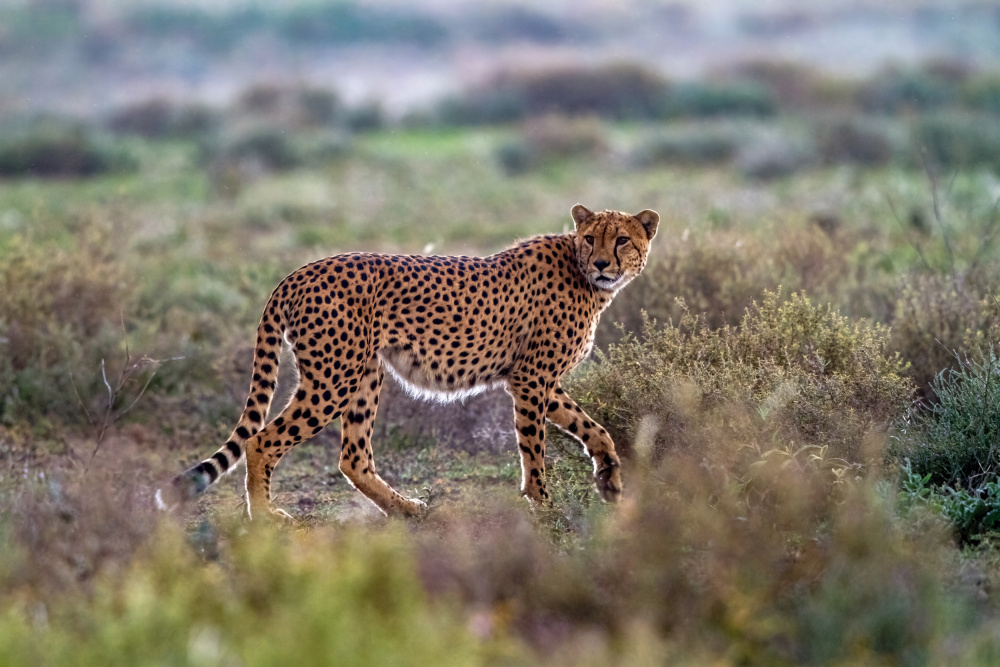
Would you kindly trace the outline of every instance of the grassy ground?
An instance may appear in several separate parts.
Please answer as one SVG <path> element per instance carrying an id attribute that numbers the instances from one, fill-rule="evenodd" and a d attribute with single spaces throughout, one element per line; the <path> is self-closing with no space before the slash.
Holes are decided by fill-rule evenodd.
<path id="1" fill-rule="evenodd" d="M 334 664 L 829 664 L 989 664 L 997 654 L 996 552 L 989 532 L 961 548 L 941 507 L 901 493 L 894 450 L 918 386 L 931 399 L 930 378 L 954 361 L 950 352 L 992 343 L 996 317 L 985 300 L 999 273 L 988 249 L 998 181 L 990 172 L 963 172 L 938 187 L 918 169 L 817 167 L 764 181 L 721 167 L 638 166 L 627 157 L 647 136 L 641 127 L 617 125 L 593 154 L 554 157 L 512 174 L 497 156 L 517 130 L 389 130 L 357 137 L 343 155 L 291 170 L 221 172 L 204 162 L 193 142 L 134 142 L 137 171 L 77 181 L 8 180 L 0 184 L 0 344 L 6 347 L 0 402 L 0 664 Z M 376 427 L 375 457 L 389 482 L 412 495 L 429 490 L 432 512 L 420 524 L 385 520 L 336 473 L 336 428 L 295 449 L 276 474 L 276 501 L 300 520 L 297 529 L 280 532 L 240 524 L 239 472 L 175 518 L 152 512 L 152 489 L 223 442 L 245 399 L 254 326 L 268 292 L 283 275 L 320 256 L 352 250 L 486 254 L 528 234 L 564 231 L 577 201 L 593 208 L 658 209 L 662 220 L 647 273 L 626 290 L 600 325 L 604 355 L 572 376 L 569 389 L 614 429 L 624 452 L 627 500 L 617 509 L 601 504 L 589 482 L 587 462 L 569 442 L 550 432 L 553 510 L 532 511 L 517 498 L 518 470 L 508 398 L 497 392 L 452 405 L 417 403 L 388 382 Z M 642 335 L 641 310 L 658 320 Z M 766 289 L 783 293 L 768 307 Z M 799 289 L 812 301 L 788 299 Z"/>

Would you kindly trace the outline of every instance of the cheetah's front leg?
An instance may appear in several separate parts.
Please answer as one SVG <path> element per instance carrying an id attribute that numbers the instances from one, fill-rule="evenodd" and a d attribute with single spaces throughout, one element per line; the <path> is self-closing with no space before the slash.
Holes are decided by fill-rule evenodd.
<path id="1" fill-rule="evenodd" d="M 611 438 L 605 429 L 588 416 L 564 391 L 557 382 L 549 398 L 546 410 L 546 418 L 583 444 L 588 455 L 594 461 L 594 478 L 598 489 L 605 501 L 614 502 L 620 500 L 622 489 L 620 461 Z"/>
<path id="2" fill-rule="evenodd" d="M 534 380 L 522 381 L 514 377 L 507 389 L 514 401 L 515 424 L 521 460 L 522 474 L 521 494 L 528 498 L 532 503 L 540 504 L 549 500 L 545 479 L 545 434 L 544 430 L 545 408 L 547 402 L 548 388 Z"/>

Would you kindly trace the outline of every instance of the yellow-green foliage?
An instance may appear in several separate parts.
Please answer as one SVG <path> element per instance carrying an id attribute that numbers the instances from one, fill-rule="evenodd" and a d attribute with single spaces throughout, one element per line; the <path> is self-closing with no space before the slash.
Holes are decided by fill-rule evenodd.
<path id="1" fill-rule="evenodd" d="M 207 523 L 187 534 L 169 518 L 151 516 L 141 505 L 104 508 L 114 519 L 145 526 L 145 536 L 83 580 L 65 579 L 58 587 L 24 575 L 26 571 L 50 572 L 51 559 L 58 554 L 72 564 L 73 547 L 61 554 L 28 539 L 26 521 L 41 517 L 5 514 L 0 537 L 0 664 L 480 665 L 811 664 L 935 664 L 946 656 L 967 656 L 996 647 L 987 622 L 969 618 L 966 593 L 945 587 L 940 575 L 952 550 L 939 527 L 914 534 L 897 518 L 886 487 L 836 476 L 816 452 L 791 453 L 759 478 L 767 493 L 750 493 L 735 481 L 739 469 L 721 457 L 694 452 L 629 466 L 629 496 L 615 512 L 588 512 L 579 534 L 569 537 L 562 549 L 552 546 L 545 513 L 535 519 L 513 498 L 488 493 L 441 505 L 420 525 L 321 525 L 278 532 L 259 525 L 216 528 Z M 109 544 L 95 520 L 75 532 L 73 544 Z M 62 507 L 71 517 L 49 516 L 71 526 L 75 512 L 101 504 L 75 497 Z"/>
<path id="2" fill-rule="evenodd" d="M 903 290 L 898 299 L 893 324 L 890 349 L 904 355 L 911 365 L 910 374 L 926 396 L 933 397 L 931 383 L 935 376 L 945 369 L 957 367 L 955 352 L 964 350 L 973 351 L 1000 342 L 1000 308 L 991 296 L 973 284 L 957 285 L 937 275 L 917 278 Z"/>
<path id="3" fill-rule="evenodd" d="M 776 234 L 750 234 L 723 230 L 683 234 L 680 240 L 669 239 L 656 245 L 641 280 L 637 281 L 611 305 L 607 317 L 624 323 L 627 329 L 637 331 L 641 329 L 640 307 L 657 320 L 679 319 L 686 310 L 703 315 L 712 327 L 739 324 L 747 307 L 766 289 L 774 290 L 781 286 L 815 296 L 836 295 L 843 300 L 850 300 L 852 288 L 850 254 L 863 241 L 857 236 L 839 229 L 843 221 L 832 218 L 807 226 L 792 225 Z M 869 292 L 880 289 L 874 279 L 865 286 Z M 684 300 L 685 308 L 678 307 L 677 299 Z"/>
<path id="4" fill-rule="evenodd" d="M 0 430 L 0 665 L 5 664 L 910 664 L 996 664 L 996 558 L 986 536 L 979 553 L 957 551 L 945 523 L 897 509 L 892 477 L 863 464 L 883 459 L 884 428 L 911 400 L 902 357 L 934 373 L 928 339 L 988 342 L 992 325 L 980 317 L 990 280 L 970 275 L 996 276 L 991 226 L 977 225 L 994 181 L 961 173 L 948 190 L 973 221 L 948 227 L 931 220 L 925 178 L 890 166 L 880 172 L 844 168 L 796 174 L 778 183 L 756 184 L 724 170 L 631 165 L 573 157 L 636 140 L 635 128 L 584 122 L 565 141 L 555 126 L 544 166 L 507 179 L 487 157 L 511 133 L 399 130 L 360 137 L 344 159 L 282 173 L 247 171 L 241 188 L 215 192 L 193 144 L 145 145 L 140 171 L 88 181 L 4 182 L 0 195 L 0 401 L 11 426 Z M 423 523 L 402 526 L 373 519 L 336 471 L 337 436 L 332 429 L 285 457 L 277 499 L 308 527 L 281 533 L 214 526 L 240 511 L 235 479 L 225 480 L 185 513 L 193 522 L 187 533 L 151 511 L 151 489 L 223 440 L 245 396 L 254 326 L 267 292 L 283 274 L 310 259 L 349 250 L 488 254 L 521 235 L 560 231 L 575 200 L 613 209 L 648 205 L 664 213 L 652 264 L 604 316 L 600 344 L 612 338 L 616 319 L 632 332 L 574 377 L 570 390 L 631 454 L 624 458 L 626 500 L 614 509 L 596 502 L 588 464 L 555 450 L 548 471 L 555 508 L 533 513 L 518 501 L 506 398 L 485 394 L 462 409 L 414 404 L 387 392 L 374 438 L 381 472 L 407 490 L 432 487 L 432 513 Z M 112 382 L 123 357 L 122 311 L 133 356 L 187 357 L 164 365 L 136 408 L 98 443 L 94 430 L 56 422 L 43 431 L 30 425 L 78 414 L 70 370 L 86 406 L 107 397 L 97 366 L 106 357 Z M 911 224 L 895 224 L 885 192 Z M 948 437 L 961 436 L 960 421 L 940 422 Z M 863 319 L 897 325 L 890 349 L 887 330 Z M 779 285 L 810 296 L 765 294 Z M 642 324 L 641 310 L 670 325 Z M 968 415 L 965 400 L 954 403 L 953 417 Z M 912 278 L 937 272 L 953 280 Z"/>
<path id="5" fill-rule="evenodd" d="M 52 596 L 44 601 L 15 593 L 3 606 L 0 628 L 0 661 L 4 664 L 99 665 L 113 664 L 370 665 L 469 665 L 481 662 L 488 646 L 474 642 L 461 617 L 446 605 L 430 601 L 420 585 L 413 558 L 401 531 L 347 531 L 335 536 L 329 531 L 283 534 L 257 528 L 249 533 L 231 535 L 222 562 L 205 562 L 198 558 L 177 527 L 163 523 L 127 566 L 98 578 L 91 592 Z"/>
<path id="6" fill-rule="evenodd" d="M 89 229 L 75 236 L 73 250 L 38 245 L 16 236 L 2 249 L 3 259 L 0 265 L 0 419 L 33 418 L 50 410 L 55 403 L 61 404 L 65 416 L 66 399 L 73 396 L 71 373 L 86 373 L 81 382 L 85 396 L 96 376 L 99 361 L 117 347 L 122 338 L 122 306 L 131 288 L 115 258 L 115 247 L 108 234 Z"/>
<path id="7" fill-rule="evenodd" d="M 818 306 L 799 293 L 782 300 L 779 292 L 765 292 L 763 300 L 748 309 L 739 327 L 710 328 L 704 318 L 686 313 L 678 324 L 646 322 L 640 339 L 627 335 L 572 380 L 571 390 L 600 423 L 604 423 L 620 443 L 631 443 L 643 418 L 652 418 L 656 421 L 658 450 L 729 446 L 715 442 L 720 438 L 741 443 L 759 443 L 777 435 L 791 443 L 828 445 L 836 456 L 859 461 L 865 438 L 903 415 L 911 399 L 912 388 L 899 357 L 887 354 L 888 329 L 851 322 L 828 306 Z M 716 415 L 711 428 L 704 426 L 706 415 Z"/>

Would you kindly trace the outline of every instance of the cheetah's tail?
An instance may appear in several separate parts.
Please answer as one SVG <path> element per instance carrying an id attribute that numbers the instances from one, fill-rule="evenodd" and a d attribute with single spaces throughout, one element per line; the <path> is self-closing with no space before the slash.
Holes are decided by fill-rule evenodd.
<path id="1" fill-rule="evenodd" d="M 260 430 L 267 415 L 275 390 L 278 373 L 279 355 L 283 332 L 280 314 L 274 306 L 273 294 L 258 327 L 254 357 L 252 381 L 246 406 L 228 441 L 212 455 L 174 478 L 168 486 L 157 490 L 155 497 L 157 508 L 166 511 L 171 511 L 182 503 L 195 497 L 237 466 L 244 456 L 246 442 Z"/>

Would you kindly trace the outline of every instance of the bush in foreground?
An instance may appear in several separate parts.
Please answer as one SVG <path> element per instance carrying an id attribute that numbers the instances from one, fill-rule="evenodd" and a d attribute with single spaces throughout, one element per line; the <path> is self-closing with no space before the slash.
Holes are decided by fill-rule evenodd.
<path id="1" fill-rule="evenodd" d="M 372 665 L 480 664 L 485 650 L 477 646 L 461 619 L 444 605 L 430 603 L 420 586 L 412 559 L 398 533 L 386 533 L 367 539 L 335 538 L 327 531 L 283 538 L 276 535 L 235 536 L 226 551 L 226 564 L 207 563 L 198 558 L 175 527 L 164 526 L 118 572 L 95 579 L 92 593 L 53 595 L 42 609 L 5 603 L 0 628 L 0 660 L 6 664 L 101 665 L 111 661 L 118 664 L 241 664 L 245 665 L 306 664 Z M 46 623 L 36 623 L 39 613 L 45 614 Z"/>
<path id="2" fill-rule="evenodd" d="M 534 520 L 520 503 L 478 491 L 458 504 L 442 504 L 421 525 L 318 525 L 278 533 L 260 525 L 214 527 L 206 521 L 187 535 L 168 519 L 108 503 L 80 503 L 78 494 L 60 502 L 53 481 L 32 496 L 51 511 L 29 517 L 67 525 L 76 542 L 49 528 L 45 540 L 33 540 L 27 518 L 4 509 L 0 539 L 0 663 L 89 665 L 147 663 L 407 665 L 583 664 L 933 664 L 948 656 L 971 660 L 997 643 L 989 619 L 972 620 L 964 594 L 945 587 L 941 575 L 949 552 L 941 532 L 930 529 L 912 537 L 875 485 L 835 476 L 811 454 L 792 454 L 778 466 L 766 466 L 768 494 L 748 493 L 730 465 L 709 453 L 682 453 L 670 459 L 631 467 L 628 499 L 612 517 L 592 510 L 565 548 L 555 547 L 548 536 L 559 529 L 558 512 L 539 513 Z M 79 521 L 79 509 L 104 510 L 117 522 L 141 524 L 132 541 L 120 539 L 98 521 Z M 85 566 L 112 540 L 121 547 L 78 581 L 76 551 L 86 554 Z M 43 583 L 54 570 L 63 573 L 60 587 Z"/>

